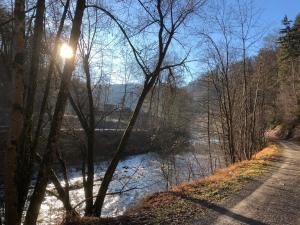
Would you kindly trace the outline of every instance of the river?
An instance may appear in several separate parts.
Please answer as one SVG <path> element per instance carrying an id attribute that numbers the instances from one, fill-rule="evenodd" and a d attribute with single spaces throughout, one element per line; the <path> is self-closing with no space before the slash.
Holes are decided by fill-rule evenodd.
<path id="1" fill-rule="evenodd" d="M 132 206 L 138 202 L 142 198 L 155 192 L 164 191 L 168 190 L 171 186 L 210 174 L 209 157 L 198 149 L 204 149 L 204 145 L 200 143 L 193 143 L 194 147 L 193 150 L 179 154 L 162 157 L 155 153 L 150 153 L 130 156 L 122 160 L 119 164 L 115 173 L 114 178 L 109 187 L 109 194 L 105 200 L 103 211 L 103 216 L 115 216 L 120 215 L 125 212 L 128 207 Z M 57 224 L 58 220 L 61 220 L 64 212 L 62 203 L 55 197 L 48 193 L 45 198 L 41 208 L 38 220 L 38 224 Z M 83 187 L 70 191 L 70 197 L 72 201 L 72 205 L 75 206 L 78 212 L 82 213 L 84 208 L 84 196 Z M 108 162 L 104 161 L 95 164 L 95 179 L 94 194 L 96 195 L 101 183 L 100 179 L 103 175 Z M 80 169 L 76 167 L 70 167 L 68 172 L 70 185 L 81 184 L 82 178 Z M 220 165 L 220 160 L 216 156 L 214 162 L 218 168 Z M 54 189 L 53 185 L 49 184 L 47 188 L 50 191 Z"/>

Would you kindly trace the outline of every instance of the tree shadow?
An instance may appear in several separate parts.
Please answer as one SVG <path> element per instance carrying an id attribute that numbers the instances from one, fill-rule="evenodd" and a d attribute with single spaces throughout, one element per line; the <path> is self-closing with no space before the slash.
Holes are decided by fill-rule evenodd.
<path id="1" fill-rule="evenodd" d="M 269 225 L 267 224 L 262 222 L 239 214 L 235 213 L 230 210 L 220 206 L 216 204 L 205 200 L 199 199 L 194 198 L 180 193 L 176 193 L 174 192 L 173 194 L 193 203 L 199 205 L 208 209 L 213 210 L 220 214 L 225 215 L 234 219 L 245 224 L 254 225 Z"/>

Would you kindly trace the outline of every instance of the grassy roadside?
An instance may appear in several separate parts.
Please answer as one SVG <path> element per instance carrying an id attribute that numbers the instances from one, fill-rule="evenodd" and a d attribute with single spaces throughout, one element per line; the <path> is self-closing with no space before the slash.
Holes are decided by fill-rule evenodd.
<path id="1" fill-rule="evenodd" d="M 107 219 L 85 218 L 73 223 L 68 223 L 68 225 L 83 224 L 87 225 L 90 224 L 106 224 L 110 225 L 114 224 L 133 225 L 151 224 L 155 225 L 170 224 L 188 224 L 204 216 L 208 208 L 223 201 L 238 192 L 250 181 L 271 170 L 272 163 L 272 159 L 281 152 L 278 147 L 274 145 L 270 145 L 255 155 L 252 160 L 243 161 L 232 165 L 224 169 L 216 171 L 213 175 L 174 187 L 171 191 L 166 192 L 156 193 L 144 199 L 133 208 L 132 208 L 123 216 L 113 219 Z"/>

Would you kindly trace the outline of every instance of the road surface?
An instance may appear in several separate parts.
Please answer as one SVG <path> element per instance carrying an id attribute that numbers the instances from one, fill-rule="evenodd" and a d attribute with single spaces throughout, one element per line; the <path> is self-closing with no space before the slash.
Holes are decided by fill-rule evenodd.
<path id="1" fill-rule="evenodd" d="M 212 225 L 243 225 L 247 224 L 256 225 L 300 225 L 300 146 L 290 142 L 279 142 L 283 150 L 282 162 L 278 164 L 279 168 L 263 184 L 247 197 L 231 208 L 224 208 L 223 212 Z"/>

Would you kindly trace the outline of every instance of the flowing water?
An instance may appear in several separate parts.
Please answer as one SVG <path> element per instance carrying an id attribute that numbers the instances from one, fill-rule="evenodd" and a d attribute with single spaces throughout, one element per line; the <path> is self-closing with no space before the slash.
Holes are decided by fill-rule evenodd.
<path id="1" fill-rule="evenodd" d="M 105 200 L 103 211 L 103 216 L 114 216 L 121 215 L 129 207 L 133 205 L 146 196 L 159 191 L 166 191 L 170 186 L 178 184 L 184 181 L 188 181 L 209 174 L 210 170 L 208 155 L 195 150 L 175 155 L 169 155 L 162 158 L 158 154 L 152 153 L 143 154 L 131 156 L 126 158 L 120 162 L 115 173 L 114 178 L 109 187 L 109 193 Z M 38 224 L 57 224 L 57 221 L 62 219 L 64 211 L 62 203 L 54 196 L 48 192 L 41 207 Z M 84 208 L 84 195 L 83 188 L 79 188 L 70 191 L 70 197 L 72 201 L 72 205 L 76 207 L 77 211 L 82 213 Z M 101 180 L 104 174 L 105 168 L 107 168 L 108 162 L 100 162 L 95 167 L 95 179 L 94 194 L 96 194 L 100 186 Z M 72 167 L 68 169 L 70 185 L 80 186 L 82 179 L 80 168 Z M 49 184 L 47 190 L 54 190 L 53 184 Z M 220 160 L 213 160 L 219 168 Z M 200 143 L 193 143 L 196 145 L 200 145 Z M 199 147 L 193 149 L 199 149 Z"/>

